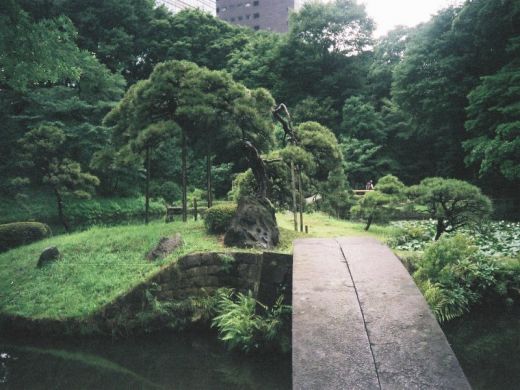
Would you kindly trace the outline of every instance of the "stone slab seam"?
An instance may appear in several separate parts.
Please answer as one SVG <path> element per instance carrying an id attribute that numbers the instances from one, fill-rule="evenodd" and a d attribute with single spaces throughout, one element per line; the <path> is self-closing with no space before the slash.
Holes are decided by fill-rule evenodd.
<path id="1" fill-rule="evenodd" d="M 353 277 L 349 266 L 347 257 L 342 247 L 336 238 L 335 241 L 338 244 L 347 269 L 347 271 L 352 282 L 353 287 L 359 307 L 361 314 L 365 331 L 367 338 L 371 354 L 379 389 L 382 389 L 380 378 L 374 352 L 372 346 L 368 329 L 366 322 L 365 315 L 360 300 L 358 291 Z"/>

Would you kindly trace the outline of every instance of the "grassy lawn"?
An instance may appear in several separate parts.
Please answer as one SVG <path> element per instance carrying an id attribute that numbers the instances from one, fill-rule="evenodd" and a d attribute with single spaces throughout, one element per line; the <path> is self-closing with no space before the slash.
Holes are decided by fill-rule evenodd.
<path id="1" fill-rule="evenodd" d="M 110 302 L 137 284 L 149 278 L 185 254 L 202 251 L 224 251 L 221 237 L 207 235 L 201 221 L 191 221 L 185 224 L 178 221 L 170 224 L 155 221 L 147 226 L 135 225 L 112 227 L 94 227 L 82 232 L 68 235 L 60 235 L 26 246 L 14 249 L 0 255 L 0 312 L 35 318 L 61 318 L 86 316 L 93 313 L 103 305 Z M 292 213 L 282 213 L 277 216 L 281 232 L 281 242 L 276 251 L 291 253 L 292 249 L 292 241 L 297 238 L 308 237 L 330 237 L 368 234 L 384 240 L 392 232 L 394 228 L 375 226 L 368 233 L 363 230 L 363 224 L 336 220 L 320 213 L 305 215 L 305 222 L 310 228 L 310 234 L 299 233 L 292 230 Z M 148 251 L 154 247 L 160 237 L 175 234 L 181 232 L 185 243 L 182 248 L 160 262 L 151 263 L 144 259 Z M 42 269 L 35 268 L 39 255 L 45 247 L 56 245 L 62 254 L 62 259 Z"/>
<path id="2" fill-rule="evenodd" d="M 0 254 L 0 312 L 38 318 L 58 318 L 84 316 L 92 313 L 101 306 L 111 301 L 135 285 L 149 278 L 163 267 L 173 262 L 181 256 L 190 252 L 223 250 L 222 245 L 216 237 L 206 235 L 201 222 L 176 222 L 169 224 L 155 222 L 147 226 L 141 225 L 100 228 L 96 227 L 80 233 L 58 236 Z M 150 263 L 145 258 L 146 253 L 157 243 L 160 237 L 174 234 L 181 231 L 185 244 L 182 248 L 160 262 Z M 62 260 L 38 270 L 36 266 L 39 255 L 44 248 L 55 244 L 62 254 Z"/>
<path id="3" fill-rule="evenodd" d="M 309 234 L 299 233 L 294 232 L 293 218 L 293 214 L 289 212 L 277 213 L 277 221 L 280 227 L 284 232 L 287 231 L 294 235 L 294 238 L 309 237 L 328 237 L 351 236 L 372 236 L 384 241 L 398 231 L 398 228 L 387 225 L 372 225 L 368 232 L 364 230 L 364 224 L 362 223 L 336 219 L 323 213 L 316 213 L 304 214 L 304 225 L 309 226 Z"/>

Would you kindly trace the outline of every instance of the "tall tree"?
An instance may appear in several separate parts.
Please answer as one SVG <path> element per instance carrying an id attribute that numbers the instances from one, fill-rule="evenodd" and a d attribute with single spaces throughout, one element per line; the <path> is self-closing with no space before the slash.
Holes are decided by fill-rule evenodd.
<path id="1" fill-rule="evenodd" d="M 0 70 L 0 89 L 7 88 L 17 90 L 24 90 L 40 83 L 53 82 L 66 78 L 77 79 L 80 74 L 80 70 L 77 59 L 81 54 L 75 42 L 76 32 L 73 25 L 69 19 L 65 17 L 52 18 L 35 21 L 29 15 L 20 5 L 19 0 L 3 0 L 0 6 Z"/>
<path id="2" fill-rule="evenodd" d="M 289 23 L 290 28 L 286 44 L 280 47 L 277 65 L 277 72 L 280 78 L 273 91 L 277 99 L 292 105 L 309 96 L 320 98 L 330 97 L 334 100 L 336 109 L 343 103 L 346 98 L 361 91 L 367 71 L 373 23 L 368 17 L 363 6 L 359 5 L 354 0 L 337 0 L 329 3 L 310 2 L 305 4 L 299 12 L 292 14 Z"/>
<path id="3" fill-rule="evenodd" d="M 142 130 L 166 121 L 178 129 L 181 145 L 182 161 L 183 219 L 187 219 L 187 167 L 188 147 L 193 147 L 205 154 L 209 148 L 220 161 L 236 161 L 243 157 L 241 150 L 243 141 L 250 141 L 260 150 L 267 150 L 273 142 L 271 112 L 274 101 L 266 90 L 249 90 L 242 85 L 233 81 L 227 73 L 200 68 L 196 64 L 185 61 L 168 61 L 157 66 L 148 79 L 140 82 L 131 87 L 119 105 L 110 112 L 105 119 L 106 124 L 113 126 L 114 136 L 122 146 L 133 140 Z"/>
<path id="4" fill-rule="evenodd" d="M 396 101 L 413 120 L 413 138 L 417 139 L 418 143 L 425 146 L 414 153 L 418 161 L 430 161 L 424 165 L 423 175 L 436 175 L 460 177 L 471 177 L 473 173 L 465 168 L 462 144 L 468 136 L 464 129 L 466 118 L 465 108 L 468 103 L 467 96 L 471 90 L 477 86 L 481 76 L 494 74 L 510 60 L 506 47 L 509 39 L 519 34 L 520 16 L 519 2 L 515 0 L 493 1 L 482 0 L 465 2 L 462 6 L 455 8 L 448 8 L 440 12 L 428 23 L 421 27 L 411 39 L 403 59 L 395 68 L 392 93 Z"/>
<path id="5" fill-rule="evenodd" d="M 54 193 L 60 220 L 67 233 L 70 229 L 64 211 L 64 197 L 70 195 L 87 198 L 93 193 L 95 186 L 99 185 L 98 178 L 88 173 L 82 172 L 80 164 L 64 156 L 63 146 L 66 139 L 66 133 L 58 127 L 42 125 L 26 133 L 20 141 L 22 152 L 20 157 L 22 167 L 26 169 L 28 176 L 36 183 L 42 184 L 50 187 Z"/>
<path id="6" fill-rule="evenodd" d="M 471 138 L 464 143 L 464 147 L 469 153 L 466 159 L 466 163 L 478 166 L 480 175 L 489 177 L 498 173 L 512 183 L 520 184 L 520 38 L 517 37 L 511 41 L 510 50 L 513 56 L 513 60 L 493 75 L 483 77 L 481 83 L 469 95 L 469 104 L 467 108 L 468 118 L 465 125 Z"/>

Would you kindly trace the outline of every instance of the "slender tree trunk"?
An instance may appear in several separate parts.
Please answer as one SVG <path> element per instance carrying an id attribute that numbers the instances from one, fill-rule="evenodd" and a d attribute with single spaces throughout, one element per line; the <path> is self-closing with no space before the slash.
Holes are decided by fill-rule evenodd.
<path id="1" fill-rule="evenodd" d="M 367 231 L 368 231 L 373 221 L 373 215 L 370 215 L 368 218 L 367 223 L 364 230 Z"/>
<path id="2" fill-rule="evenodd" d="M 295 171 L 294 163 L 292 161 L 290 166 L 291 172 L 291 180 L 292 200 L 292 204 L 294 225 L 294 229 L 297 233 L 298 229 L 297 210 L 296 186 Z"/>
<path id="3" fill-rule="evenodd" d="M 56 198 L 58 209 L 58 215 L 61 222 L 67 233 L 69 233 L 70 229 L 67 221 L 64 214 L 63 207 L 63 202 L 62 197 L 60 193 L 57 188 L 54 188 L 54 191 Z"/>
<path id="4" fill-rule="evenodd" d="M 193 199 L 194 215 L 194 220 L 197 221 L 198 219 L 198 209 L 197 198 L 195 198 Z"/>
<path id="5" fill-rule="evenodd" d="M 302 183 L 301 170 L 299 167 L 298 172 L 298 188 L 300 196 L 300 232 L 304 232 L 303 219 L 304 197 L 303 194 L 302 187 Z"/>
<path id="6" fill-rule="evenodd" d="M 439 240 L 439 239 L 444 232 L 445 231 L 445 227 L 443 222 L 442 219 L 438 219 L 437 224 L 436 230 L 436 234 L 434 239 L 435 241 Z"/>
<path id="7" fill-rule="evenodd" d="M 187 222 L 187 144 L 186 135 L 184 130 L 182 130 L 182 157 L 181 155 L 182 161 L 182 218 L 183 222 Z"/>
<path id="8" fill-rule="evenodd" d="M 149 224 L 149 201 L 150 195 L 149 191 L 150 175 L 150 147 L 148 146 L 147 145 L 145 154 L 146 164 L 146 172 L 145 193 L 145 224 Z"/>
<path id="9" fill-rule="evenodd" d="M 209 149 L 206 156 L 207 162 L 207 206 L 208 208 L 212 207 L 213 202 L 212 191 L 212 171 L 211 173 L 212 164 L 211 153 Z"/>

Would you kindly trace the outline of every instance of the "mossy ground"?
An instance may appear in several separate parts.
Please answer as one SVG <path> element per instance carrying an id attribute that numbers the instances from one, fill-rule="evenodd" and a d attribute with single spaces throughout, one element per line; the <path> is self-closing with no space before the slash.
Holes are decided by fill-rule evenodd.
<path id="1" fill-rule="evenodd" d="M 177 221 L 172 223 L 154 222 L 147 225 L 136 225 L 112 227 L 94 227 L 84 232 L 57 236 L 0 254 L 0 313 L 35 318 L 50 318 L 59 319 L 88 316 L 136 285 L 150 278 L 164 267 L 174 262 L 183 255 L 195 252 L 232 250 L 223 246 L 221 237 L 206 234 L 202 221 L 184 223 Z M 310 234 L 293 232 L 291 213 L 281 213 L 277 217 L 281 230 L 281 241 L 277 251 L 291 252 L 293 239 L 305 237 L 327 237 L 365 234 L 362 224 L 337 220 L 319 213 L 305 215 L 305 222 L 310 228 Z M 144 259 L 147 252 L 153 248 L 162 236 L 172 235 L 178 232 L 182 234 L 184 246 L 165 259 L 152 263 Z M 62 254 L 60 260 L 41 269 L 35 267 L 42 249 L 56 245 Z M 392 232 L 392 228 L 375 226 L 368 233 L 383 239 Z"/>

